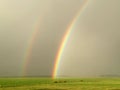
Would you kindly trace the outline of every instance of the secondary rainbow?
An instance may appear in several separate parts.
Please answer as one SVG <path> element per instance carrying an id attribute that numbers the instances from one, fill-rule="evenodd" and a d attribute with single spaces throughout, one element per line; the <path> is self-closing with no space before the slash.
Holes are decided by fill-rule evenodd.
<path id="1" fill-rule="evenodd" d="M 33 27 L 33 31 L 31 31 L 31 35 L 29 41 L 28 40 L 27 45 L 25 51 L 23 60 L 24 62 L 23 61 L 22 72 L 22 76 L 26 76 L 28 74 L 26 74 L 29 63 L 31 57 L 32 51 L 33 46 L 35 42 L 35 40 L 39 31 L 39 28 L 40 24 L 39 26 L 40 22 L 40 21 L 36 23 L 38 24 L 35 23 Z"/>
<path id="2" fill-rule="evenodd" d="M 74 30 L 74 27 L 78 19 L 84 10 L 87 6 L 89 0 L 84 0 L 82 5 L 80 9 L 77 14 L 73 19 L 66 30 L 66 31 L 62 39 L 61 44 L 58 50 L 58 52 L 56 56 L 54 65 L 53 70 L 52 76 L 53 80 L 55 78 L 57 78 L 58 68 L 59 70 L 59 64 L 61 60 L 62 54 L 64 50 L 66 45 L 71 33 L 72 33 L 72 30 Z"/>

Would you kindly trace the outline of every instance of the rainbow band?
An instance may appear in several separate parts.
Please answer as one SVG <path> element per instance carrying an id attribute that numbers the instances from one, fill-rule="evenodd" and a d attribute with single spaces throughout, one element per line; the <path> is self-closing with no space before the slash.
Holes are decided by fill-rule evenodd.
<path id="1" fill-rule="evenodd" d="M 68 40 L 72 31 L 74 27 L 76 22 L 80 16 L 82 12 L 86 7 L 88 4 L 88 0 L 84 0 L 84 1 L 81 8 L 80 9 L 76 16 L 75 16 L 70 24 L 66 30 L 66 32 L 61 42 L 61 44 L 58 50 L 58 52 L 56 56 L 54 65 L 52 77 L 53 79 L 57 77 L 58 70 L 59 68 L 59 64 L 61 60 L 62 54 L 64 50 Z"/>
<path id="2" fill-rule="evenodd" d="M 25 51 L 26 51 L 24 55 L 24 59 L 23 57 L 24 60 L 22 68 L 22 76 L 26 76 L 28 74 L 26 74 L 29 63 L 31 57 L 32 51 L 33 46 L 35 42 L 35 40 L 39 31 L 40 26 L 39 28 L 40 24 L 39 26 L 41 20 L 39 18 L 39 22 L 36 22 L 38 23 L 33 26 L 33 31 L 31 33 L 31 37 L 27 44 L 27 47 Z"/>

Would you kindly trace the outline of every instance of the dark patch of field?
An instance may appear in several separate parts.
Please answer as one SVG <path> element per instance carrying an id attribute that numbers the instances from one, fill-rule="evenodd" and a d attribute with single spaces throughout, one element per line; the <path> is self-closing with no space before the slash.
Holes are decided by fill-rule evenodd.
<path id="1" fill-rule="evenodd" d="M 36 90 L 68 90 L 66 89 L 52 89 L 45 88 L 41 89 L 33 89 Z"/>

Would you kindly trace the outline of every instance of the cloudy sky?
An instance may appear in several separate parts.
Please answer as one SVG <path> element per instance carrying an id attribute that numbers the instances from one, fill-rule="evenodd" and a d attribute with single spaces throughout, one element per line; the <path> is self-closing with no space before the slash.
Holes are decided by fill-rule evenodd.
<path id="1" fill-rule="evenodd" d="M 50 75 L 52 74 L 55 58 L 62 39 L 66 30 L 70 23 L 73 19 L 80 9 L 82 5 L 84 0 L 0 0 L 0 76 L 19 76 L 23 75 L 24 70 L 27 76 L 39 76 Z M 89 3 L 76 21 L 74 29 L 71 34 L 64 50 L 63 55 L 59 68 L 59 75 L 74 76 L 92 76 L 106 74 L 120 74 L 119 66 L 120 60 L 120 24 L 119 26 L 120 20 L 120 0 L 89 0 Z M 31 53 L 26 68 L 24 64 L 25 58 L 27 52 L 27 48 L 30 46 L 29 43 L 32 37 L 33 32 L 38 31 L 35 37 L 33 37 L 34 41 L 32 45 Z"/>

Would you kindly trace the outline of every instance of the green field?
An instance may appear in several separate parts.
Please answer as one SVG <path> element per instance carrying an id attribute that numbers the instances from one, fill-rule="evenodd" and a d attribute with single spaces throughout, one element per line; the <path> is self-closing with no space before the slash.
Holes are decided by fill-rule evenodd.
<path id="1" fill-rule="evenodd" d="M 55 80 L 48 78 L 0 78 L 0 90 L 120 90 L 120 78 L 78 78 L 80 79 L 76 78 L 74 78 L 68 79 L 70 78 L 53 79 Z"/>

